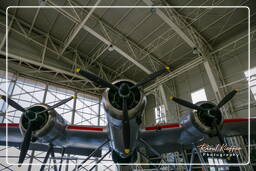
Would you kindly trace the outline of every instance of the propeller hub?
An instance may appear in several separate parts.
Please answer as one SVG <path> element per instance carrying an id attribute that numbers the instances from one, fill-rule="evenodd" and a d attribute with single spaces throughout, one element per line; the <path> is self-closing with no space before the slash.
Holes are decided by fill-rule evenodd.
<path id="1" fill-rule="evenodd" d="M 123 83 L 122 83 L 119 88 L 118 92 L 120 96 L 125 98 L 129 97 L 130 93 L 130 89 L 128 85 L 129 84 Z"/>
<path id="2" fill-rule="evenodd" d="M 31 121 L 32 121 L 36 120 L 37 116 L 34 112 L 30 111 L 27 111 L 25 114 L 27 118 Z"/>
<path id="3" fill-rule="evenodd" d="M 212 123 L 215 118 L 218 124 L 220 124 L 222 117 L 221 111 L 218 109 L 217 109 L 215 104 L 207 102 L 204 102 L 200 104 L 200 108 L 201 107 L 205 110 L 201 111 L 198 111 L 198 115 L 200 120 L 206 125 L 210 127 L 212 127 Z"/>
<path id="4" fill-rule="evenodd" d="M 48 119 L 48 114 L 46 113 L 37 114 L 37 113 L 42 111 L 46 109 L 45 108 L 40 106 L 32 106 L 24 113 L 21 119 L 21 123 L 23 127 L 27 130 L 29 122 L 31 122 L 32 126 L 32 130 L 34 131 L 38 130 L 43 127 L 45 123 Z"/>
<path id="5" fill-rule="evenodd" d="M 112 110 L 108 113 L 110 113 L 112 117 L 112 113 L 114 118 L 122 119 L 123 117 L 123 111 L 122 113 L 123 107 L 123 99 L 126 98 L 127 102 L 127 108 L 129 111 L 129 118 L 130 118 L 136 115 L 138 113 L 134 111 L 136 111 L 141 107 L 144 107 L 139 105 L 139 104 L 143 102 L 143 92 L 141 92 L 139 88 L 135 87 L 136 88 L 131 89 L 135 84 L 136 83 L 130 80 L 118 80 L 112 84 L 118 88 L 118 91 L 117 91 L 110 89 L 103 95 L 104 100 L 105 98 L 105 103 L 104 107 L 108 109 L 106 110 Z M 124 96 L 126 97 L 121 97 L 120 93 Z M 129 91 L 128 89 L 129 87 Z M 121 93 L 120 91 L 121 89 Z"/>

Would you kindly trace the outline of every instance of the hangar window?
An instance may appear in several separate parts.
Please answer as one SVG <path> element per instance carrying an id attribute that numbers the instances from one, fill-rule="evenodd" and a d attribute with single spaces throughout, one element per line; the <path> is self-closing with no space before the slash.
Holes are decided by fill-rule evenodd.
<path id="1" fill-rule="evenodd" d="M 49 88 L 48 88 L 45 102 L 50 106 L 64 99 L 68 98 L 72 96 L 74 96 L 74 92 L 69 90 L 64 89 L 55 87 L 56 86 L 49 86 Z M 69 125 L 71 123 L 72 113 L 74 100 L 70 100 L 70 101 L 54 109 L 67 121 L 68 121 Z"/>
<path id="2" fill-rule="evenodd" d="M 46 84 L 35 81 L 21 77 L 18 77 L 8 72 L 8 80 L 5 79 L 5 72 L 0 70 L 0 94 L 6 94 L 6 90 L 9 95 L 13 100 L 19 104 L 24 107 L 28 107 L 34 104 L 39 103 L 47 103 L 48 105 L 52 105 L 60 101 L 60 100 L 68 98 L 75 95 L 75 92 L 73 91 L 51 85 L 46 86 Z M 73 120 L 75 122 L 72 124 L 83 125 L 106 125 L 107 121 L 106 120 L 104 111 L 99 103 L 98 99 L 85 94 L 78 93 L 76 99 L 72 100 L 67 103 L 54 109 L 70 124 Z M 17 110 L 10 106 L 8 108 L 8 117 L 5 117 L 4 113 L 7 109 L 4 101 L 0 99 L 0 123 L 8 121 L 11 123 L 18 123 L 20 119 L 22 112 Z M 76 100 L 76 103 L 73 102 Z"/>
<path id="3" fill-rule="evenodd" d="M 254 98 L 256 101 L 256 67 L 252 68 L 251 67 L 250 74 L 249 76 L 249 72 L 248 70 L 244 72 L 245 75 L 248 81 L 250 80 L 250 88 Z"/>
<path id="4" fill-rule="evenodd" d="M 76 107 L 75 124 L 80 125 L 99 125 L 99 113 L 98 115 L 99 109 L 99 103 L 98 99 L 82 94 L 80 94 L 77 96 Z"/>
<path id="5" fill-rule="evenodd" d="M 227 163 L 226 159 L 221 158 L 217 158 L 209 157 L 208 159 L 208 163 L 214 165 L 222 165 L 227 164 Z M 210 171 L 219 171 L 220 169 L 220 171 L 224 170 L 222 171 L 227 170 L 229 170 L 229 167 L 228 166 L 224 167 L 226 166 L 222 167 L 217 167 L 219 168 L 215 167 L 210 167 Z"/>
<path id="6" fill-rule="evenodd" d="M 201 89 L 200 89 L 191 93 L 192 102 L 195 104 L 196 103 L 202 101 L 207 101 L 206 92 L 205 94 L 205 89 L 203 88 Z"/>
<path id="7" fill-rule="evenodd" d="M 165 123 L 167 122 L 166 113 L 165 107 L 164 105 L 160 105 L 156 107 L 155 107 L 154 111 L 155 109 L 155 118 L 156 124 Z"/>

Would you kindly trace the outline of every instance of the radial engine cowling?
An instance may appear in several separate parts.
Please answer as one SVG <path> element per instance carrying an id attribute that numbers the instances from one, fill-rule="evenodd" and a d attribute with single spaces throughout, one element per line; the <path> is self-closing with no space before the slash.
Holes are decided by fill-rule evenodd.
<path id="1" fill-rule="evenodd" d="M 214 113 L 210 113 L 215 116 L 214 117 L 214 118 L 208 117 L 205 112 L 201 112 L 194 110 L 190 113 L 184 116 L 181 122 L 182 127 L 184 130 L 182 134 L 180 139 L 183 144 L 186 144 L 190 142 L 195 142 L 199 141 L 205 137 L 210 137 L 214 136 L 218 133 L 217 132 L 216 128 L 212 126 L 215 118 L 217 123 L 219 129 L 223 128 L 223 117 L 220 110 L 216 109 Z M 203 107 L 205 109 L 211 109 L 217 106 L 213 103 L 206 101 L 201 101 L 203 102 L 198 102 L 196 105 Z"/>
<path id="2" fill-rule="evenodd" d="M 49 106 L 45 104 L 35 104 L 27 109 L 27 112 L 23 113 L 20 120 L 19 126 L 22 134 L 24 135 L 25 131 L 26 131 L 28 126 L 28 122 L 31 121 L 32 125 L 32 132 L 33 130 L 32 137 L 36 137 L 36 140 L 42 143 L 46 143 L 53 142 L 54 145 L 54 140 L 57 139 L 61 140 L 64 132 L 65 131 L 66 121 L 53 109 L 43 113 L 37 114 L 38 113 L 44 110 L 49 108 Z"/>
<path id="3" fill-rule="evenodd" d="M 111 117 L 118 120 L 122 120 L 123 118 L 122 103 L 122 99 L 118 94 L 118 92 L 114 91 L 113 91 L 108 88 L 104 93 L 103 96 L 103 102 L 105 111 L 110 114 Z M 129 98 L 127 99 L 128 109 L 128 114 L 129 120 L 130 120 L 139 114 L 142 114 L 142 112 L 145 107 L 145 99 L 142 91 L 138 88 L 135 88 L 131 90 Z M 129 87 L 131 87 L 135 85 L 135 82 L 130 80 L 124 79 L 122 80 L 118 80 L 112 83 L 117 87 L 120 87 L 122 83 L 124 83 L 128 84 Z"/>

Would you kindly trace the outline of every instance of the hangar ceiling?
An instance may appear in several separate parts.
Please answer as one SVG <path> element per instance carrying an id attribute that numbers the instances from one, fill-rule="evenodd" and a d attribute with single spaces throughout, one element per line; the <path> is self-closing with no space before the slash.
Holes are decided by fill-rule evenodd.
<path id="1" fill-rule="evenodd" d="M 118 8 L 53 8 L 55 6 L 87 6 L 96 4 L 102 6 L 146 6 L 150 5 L 161 6 L 171 5 L 180 6 L 186 5 L 193 6 L 208 6 L 219 5 L 248 6 L 252 9 L 256 8 L 255 1 L 244 0 L 232 1 L 217 0 L 211 1 L 145 1 L 133 0 L 129 1 L 117 0 L 108 1 L 56 0 L 47 0 L 44 8 L 18 8 L 10 7 L 8 11 L 9 55 L 9 70 L 23 76 L 54 83 L 80 91 L 99 95 L 103 89 L 76 74 L 73 69 L 79 66 L 85 68 L 107 80 L 112 81 L 121 78 L 128 78 L 137 81 L 142 79 L 148 74 L 168 65 L 175 71 L 194 62 L 203 62 L 198 57 L 204 58 L 224 43 L 229 41 L 236 35 L 246 35 L 248 26 L 248 8 L 150 8 L 136 8 L 132 7 Z M 5 33 L 5 11 L 7 6 L 38 6 L 38 1 L 30 0 L 24 1 L 12 0 L 0 2 L 1 21 L 0 26 L 1 38 Z M 5 60 L 5 40 L 3 37 L 1 44 L 1 61 Z M 251 19 L 251 25 L 253 29 L 256 21 Z M 251 18 L 255 17 L 255 11 L 251 11 Z M 3 62 L 1 68 L 5 67 Z M 188 68 L 194 67 L 189 65 Z"/>

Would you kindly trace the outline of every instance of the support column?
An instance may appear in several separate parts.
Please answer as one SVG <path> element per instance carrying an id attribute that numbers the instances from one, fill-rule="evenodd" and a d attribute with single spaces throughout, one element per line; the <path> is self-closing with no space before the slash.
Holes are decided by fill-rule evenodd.
<path id="1" fill-rule="evenodd" d="M 212 68 L 211 68 L 208 60 L 207 60 L 203 63 L 207 74 L 212 88 L 217 101 L 218 103 L 222 98 L 217 82 L 215 76 L 214 76 Z M 227 111 L 224 108 L 223 113 L 227 119 L 228 118 L 229 118 Z"/>
<path id="2" fill-rule="evenodd" d="M 33 162 L 34 155 L 35 151 L 33 150 L 32 150 L 29 163 L 28 167 L 28 171 L 31 171 L 32 167 L 32 165 L 31 165 Z"/>
<path id="3" fill-rule="evenodd" d="M 74 100 L 73 107 L 71 120 L 71 124 L 74 124 L 75 114 L 76 110 L 77 95 L 77 93 L 76 91 L 74 95 L 76 98 L 72 99 Z"/>
<path id="4" fill-rule="evenodd" d="M 45 89 L 43 98 L 42 103 L 45 103 L 46 102 L 46 98 L 48 90 L 48 84 L 47 82 Z"/>
<path id="5" fill-rule="evenodd" d="M 76 98 L 72 99 L 74 100 L 72 114 L 71 120 L 71 124 L 74 124 L 75 115 L 76 109 L 77 95 L 78 95 L 76 91 L 74 95 Z M 69 159 L 70 155 L 68 153 L 66 161 L 66 166 L 65 171 L 68 171 L 69 169 Z"/>
<path id="6" fill-rule="evenodd" d="M 9 88 L 8 86 L 7 90 L 6 94 L 10 95 L 8 96 L 10 99 L 13 94 L 14 88 L 15 88 L 18 77 L 17 75 L 16 75 L 14 80 L 12 81 L 10 81 Z M 2 105 L 6 107 L 4 108 L 3 106 L 2 110 L 5 114 L 7 110 L 7 106 L 5 102 L 5 105 Z M 6 115 L 7 114 L 3 115 L 1 122 L 2 124 L 4 122 Z M 7 79 L 6 81 L 8 81 Z"/>
<path id="7" fill-rule="evenodd" d="M 98 108 L 98 121 L 97 125 L 100 126 L 100 116 L 101 112 L 100 114 L 101 110 L 101 98 L 99 98 L 98 103 L 99 101 Z M 99 158 L 96 157 L 95 160 L 96 164 L 98 162 Z M 95 171 L 98 171 L 98 165 L 95 166 Z"/>
<path id="8" fill-rule="evenodd" d="M 101 108 L 101 98 L 99 98 L 98 111 L 98 126 L 100 126 L 100 122 Z"/>
<path id="9" fill-rule="evenodd" d="M 211 86 L 214 92 L 215 98 L 216 96 L 217 101 L 220 101 L 221 100 L 221 96 L 219 91 L 217 83 L 212 70 L 209 64 L 208 60 L 203 63 L 204 65 L 204 67 L 208 76 Z"/>

